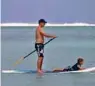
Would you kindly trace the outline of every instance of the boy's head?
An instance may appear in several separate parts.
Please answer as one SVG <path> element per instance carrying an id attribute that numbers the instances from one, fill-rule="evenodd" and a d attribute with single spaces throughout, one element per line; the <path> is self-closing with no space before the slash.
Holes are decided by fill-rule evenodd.
<path id="1" fill-rule="evenodd" d="M 40 19 L 38 22 L 41 27 L 44 27 L 47 22 L 43 19 Z"/>
<path id="2" fill-rule="evenodd" d="M 78 58 L 77 61 L 78 64 L 83 65 L 84 61 L 84 59 L 82 58 Z"/>

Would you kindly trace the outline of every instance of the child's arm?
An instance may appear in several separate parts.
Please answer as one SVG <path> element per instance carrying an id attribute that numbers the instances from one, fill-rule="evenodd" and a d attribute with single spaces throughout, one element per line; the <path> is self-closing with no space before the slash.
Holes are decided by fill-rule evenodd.
<path id="1" fill-rule="evenodd" d="M 78 66 L 79 70 L 84 70 L 86 68 L 82 68 L 79 64 Z"/>

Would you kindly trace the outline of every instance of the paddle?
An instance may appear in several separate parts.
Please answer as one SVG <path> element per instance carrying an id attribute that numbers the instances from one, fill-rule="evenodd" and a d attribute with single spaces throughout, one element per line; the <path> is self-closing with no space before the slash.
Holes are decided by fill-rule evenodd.
<path id="1" fill-rule="evenodd" d="M 35 52 L 37 50 L 35 50 L 31 52 L 30 53 L 23 57 L 22 57 L 14 63 L 14 67 L 15 66 L 18 64 L 19 64 L 26 58 Z M 47 42 L 43 45 L 45 45 L 52 41 L 52 40 L 56 38 L 53 38 L 51 39 Z"/>

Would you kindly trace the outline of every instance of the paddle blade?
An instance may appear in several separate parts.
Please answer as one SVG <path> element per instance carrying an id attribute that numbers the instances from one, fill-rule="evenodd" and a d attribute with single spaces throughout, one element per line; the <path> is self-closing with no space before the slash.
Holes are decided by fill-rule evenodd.
<path id="1" fill-rule="evenodd" d="M 24 59 L 24 57 L 22 57 L 14 63 L 13 66 L 15 66 L 21 63 Z"/>

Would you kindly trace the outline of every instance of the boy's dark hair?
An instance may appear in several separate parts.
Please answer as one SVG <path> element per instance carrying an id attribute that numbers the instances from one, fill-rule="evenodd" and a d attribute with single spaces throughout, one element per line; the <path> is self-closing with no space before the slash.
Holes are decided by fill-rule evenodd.
<path id="1" fill-rule="evenodd" d="M 85 60 L 82 58 L 78 58 L 77 62 L 79 63 Z"/>
<path id="2" fill-rule="evenodd" d="M 42 23 L 47 23 L 44 19 L 40 19 L 38 22 L 39 24 Z"/>

